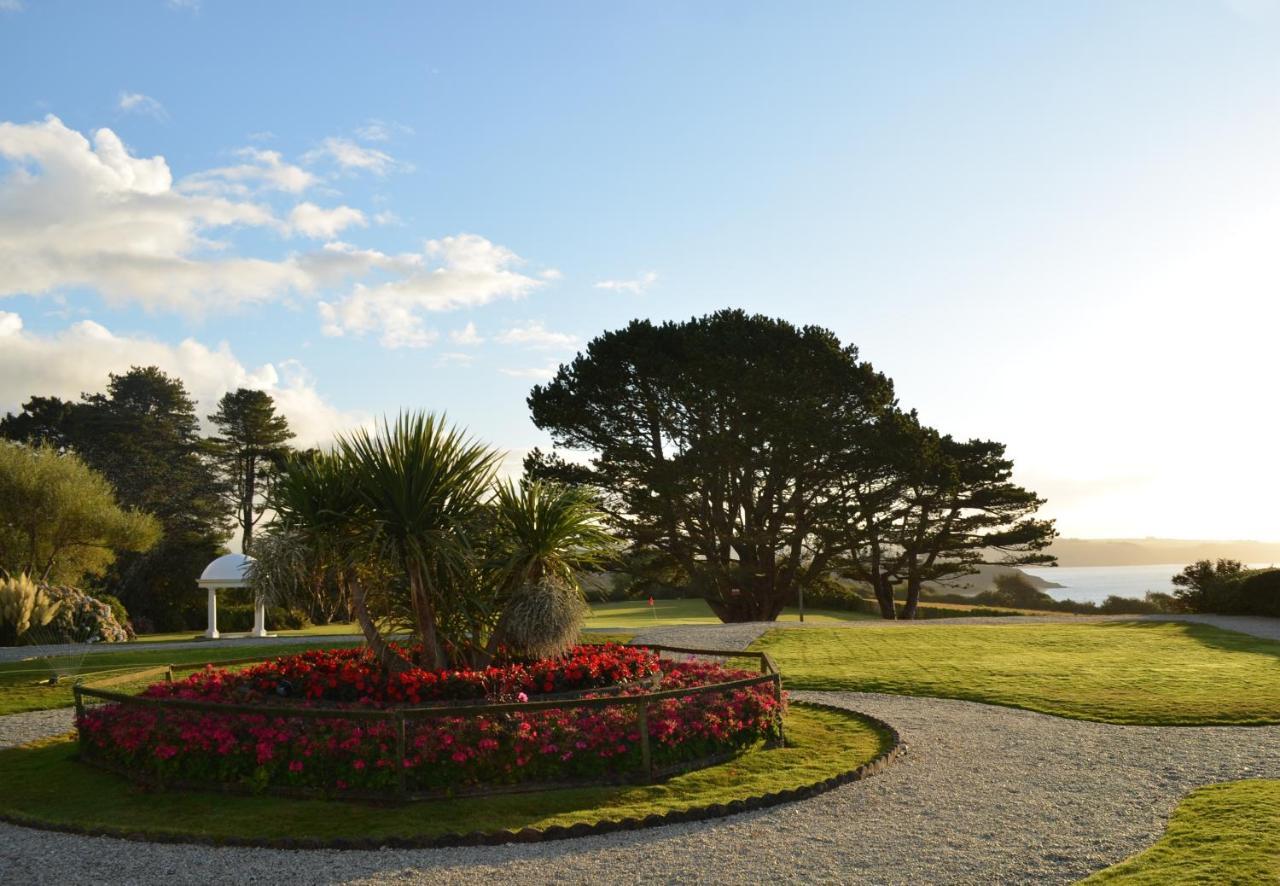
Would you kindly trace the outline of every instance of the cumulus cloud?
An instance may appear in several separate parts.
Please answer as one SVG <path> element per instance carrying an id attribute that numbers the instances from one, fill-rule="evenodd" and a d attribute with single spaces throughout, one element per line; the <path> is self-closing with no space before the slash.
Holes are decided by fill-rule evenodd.
<path id="1" fill-rule="evenodd" d="M 241 363 L 225 342 L 214 348 L 189 338 L 174 346 L 146 337 L 118 335 L 96 322 L 83 321 L 46 336 L 24 331 L 20 315 L 0 312 L 0 410 L 13 410 L 34 393 L 76 399 L 82 392 L 104 390 L 109 372 L 123 373 L 133 366 L 154 365 L 181 379 L 197 402 L 200 416 L 213 411 L 219 397 L 241 386 L 269 392 L 297 435 L 296 444 L 310 446 L 326 442 L 339 432 L 367 422 L 369 417 L 338 409 L 323 398 L 303 366 L 292 359 L 250 368 Z"/>
<path id="2" fill-rule="evenodd" d="M 121 92 L 117 104 L 118 109 L 127 113 L 140 114 L 162 119 L 167 116 L 163 105 L 157 100 L 142 93 L 126 92 Z"/>
<path id="3" fill-rule="evenodd" d="M 330 137 L 323 140 L 320 147 L 306 153 L 303 158 L 305 162 L 314 163 L 329 160 L 345 171 L 365 171 L 380 175 L 384 175 L 400 166 L 395 159 L 383 151 L 361 145 L 349 139 L 338 137 Z"/>
<path id="4" fill-rule="evenodd" d="M 21 12 L 24 8 L 24 4 L 19 0 L 0 0 L 0 12 Z"/>
<path id="5" fill-rule="evenodd" d="M 438 334 L 425 328 L 423 314 L 479 306 L 502 298 L 520 298 L 544 284 L 514 269 L 523 262 L 514 252 L 477 235 L 464 234 L 426 242 L 420 266 L 400 279 L 372 285 L 357 284 L 347 296 L 336 302 L 322 302 L 320 307 L 326 335 L 379 333 L 386 347 L 416 347 L 431 343 Z"/>
<path id="6" fill-rule="evenodd" d="M 549 330 L 540 322 L 535 321 L 522 327 L 514 327 L 506 330 L 495 337 L 496 342 L 511 345 L 521 345 L 534 348 L 556 348 L 571 347 L 577 344 L 578 339 L 572 335 Z"/>
<path id="7" fill-rule="evenodd" d="M 199 312 L 289 296 L 334 293 L 319 308 L 327 335 L 378 333 L 388 346 L 421 346 L 437 337 L 423 326 L 423 314 L 481 305 L 497 299 L 521 297 L 545 283 L 518 270 L 524 262 L 514 252 L 475 234 L 463 234 L 427 241 L 421 251 L 391 254 L 335 240 L 344 231 L 369 224 L 363 211 L 349 206 L 322 207 L 310 202 L 299 202 L 282 216 L 260 197 L 266 191 L 298 193 L 315 182 L 312 174 L 285 161 L 278 152 L 247 148 L 238 153 L 245 163 L 190 175 L 177 184 L 163 156 L 134 157 L 111 129 L 99 129 L 90 140 L 52 116 L 33 124 L 0 123 L 0 159 L 11 167 L 0 181 L 0 296 L 54 294 L 77 286 L 95 291 L 112 303 L 133 302 L 149 307 Z M 228 239 L 242 228 L 326 239 L 325 246 L 269 258 L 246 254 Z"/>
<path id="8" fill-rule="evenodd" d="M 15 166 L 0 184 L 0 294 L 41 294 L 66 287 L 89 286 L 113 301 L 136 300 L 152 306 L 193 308 L 210 299 L 222 304 L 265 298 L 292 289 L 309 289 L 312 283 L 292 259 L 277 261 L 216 255 L 218 243 L 207 236 L 212 230 L 279 225 L 270 208 L 255 202 L 174 190 L 172 175 L 163 157 L 133 157 L 116 134 L 107 128 L 96 131 L 91 142 L 52 116 L 37 124 L 0 123 L 0 156 Z"/>
<path id="9" fill-rule="evenodd" d="M 366 227 L 367 223 L 364 213 L 349 206 L 342 206 L 326 209 L 309 202 L 305 202 L 295 206 L 291 211 L 289 217 L 289 227 L 311 238 L 331 240 L 346 228 L 351 226 Z"/>
<path id="10" fill-rule="evenodd" d="M 469 322 L 460 330 L 454 330 L 449 333 L 449 340 L 458 345 L 467 346 L 474 346 L 484 342 L 484 338 L 479 335 L 474 322 Z"/>
<path id="11" fill-rule="evenodd" d="M 635 279 L 625 280 L 603 280 L 595 283 L 594 288 L 611 291 L 633 294 L 643 294 L 658 278 L 657 272 L 649 271 Z"/>
<path id="12" fill-rule="evenodd" d="M 355 130 L 355 135 L 364 142 L 382 142 L 389 141 L 395 134 L 402 133 L 412 134 L 412 128 L 400 123 L 386 121 L 374 118 Z"/>

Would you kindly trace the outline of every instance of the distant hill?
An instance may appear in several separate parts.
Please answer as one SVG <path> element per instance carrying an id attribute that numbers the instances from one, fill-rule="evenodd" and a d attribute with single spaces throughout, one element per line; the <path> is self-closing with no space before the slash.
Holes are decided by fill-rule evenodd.
<path id="1" fill-rule="evenodd" d="M 1250 564 L 1280 564 L 1280 542 L 1159 539 L 1155 538 L 1133 539 L 1093 539 L 1061 538 L 1054 541 L 1047 552 L 1057 557 L 1059 566 L 1122 566 L 1188 564 L 1203 559 L 1234 559 Z"/>
<path id="2" fill-rule="evenodd" d="M 976 567 L 977 573 L 941 582 L 927 582 L 925 586 L 945 592 L 971 595 L 995 589 L 995 579 L 1002 574 L 1019 574 L 1038 590 L 1045 590 L 1064 587 L 1061 584 L 1032 575 L 1014 567 L 994 565 L 982 565 Z"/>

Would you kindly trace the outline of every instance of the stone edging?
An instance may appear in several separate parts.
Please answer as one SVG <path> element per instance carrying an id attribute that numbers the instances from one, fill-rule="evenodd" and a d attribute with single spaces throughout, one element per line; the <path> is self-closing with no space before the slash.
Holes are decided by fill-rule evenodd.
<path id="1" fill-rule="evenodd" d="M 721 804 L 712 804 L 647 816 L 605 820 L 593 824 L 555 825 L 542 829 L 527 827 L 518 831 L 504 830 L 484 832 L 448 833 L 433 837 L 340 838 L 332 839 L 295 838 L 259 839 L 233 837 L 221 838 L 146 832 L 112 828 L 83 827 L 72 824 L 51 823 L 25 816 L 0 812 L 0 821 L 29 828 L 88 836 L 99 836 L 142 842 L 250 847 L 295 850 L 339 849 L 343 850 L 414 849 L 460 847 L 545 842 L 723 818 L 815 797 L 843 785 L 879 774 L 903 756 L 909 749 L 895 728 L 883 720 L 848 708 L 811 701 L 798 701 L 793 704 L 855 715 L 888 733 L 892 739 L 890 748 L 873 760 L 819 782 Z"/>

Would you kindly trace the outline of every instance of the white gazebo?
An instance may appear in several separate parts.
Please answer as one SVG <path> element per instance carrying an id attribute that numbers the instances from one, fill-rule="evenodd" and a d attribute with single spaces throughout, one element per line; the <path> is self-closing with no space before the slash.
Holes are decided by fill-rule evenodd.
<path id="1" fill-rule="evenodd" d="M 198 581 L 198 585 L 207 590 L 208 624 L 204 637 L 217 640 L 220 636 L 217 626 L 217 593 L 219 589 L 234 589 L 250 587 L 247 572 L 249 566 L 254 562 L 253 558 L 243 554 L 228 554 L 213 560 L 203 571 Z M 269 637 L 265 627 L 265 606 L 262 597 L 254 597 L 254 624 L 249 636 L 256 637 Z"/>

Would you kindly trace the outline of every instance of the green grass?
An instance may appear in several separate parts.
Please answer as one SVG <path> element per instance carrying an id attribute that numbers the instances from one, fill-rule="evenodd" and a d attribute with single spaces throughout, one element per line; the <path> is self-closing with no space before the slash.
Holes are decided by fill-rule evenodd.
<path id="1" fill-rule="evenodd" d="M 268 626 L 270 633 L 283 637 L 324 637 L 346 635 L 358 635 L 362 632 L 356 623 L 333 623 L 325 625 L 312 625 L 299 629 L 274 630 Z M 203 639 L 204 633 L 203 629 L 177 632 L 146 634 L 138 636 L 135 642 L 144 643 L 159 643 Z M 223 631 L 224 636 L 243 636 L 242 633 Z"/>
<path id="2" fill-rule="evenodd" d="M 1131 884 L 1135 886 L 1162 886 L 1168 884 L 1252 884 L 1280 882 L 1280 780 L 1246 780 L 1208 786 L 1192 792 L 1178 805 L 1162 838 L 1150 848 L 1083 881 L 1088 884 Z"/>
<path id="3" fill-rule="evenodd" d="M 789 689 L 848 690 L 956 698 L 1023 708 L 1065 717 L 1115 723 L 1165 725 L 1280 723 L 1280 644 L 1199 624 L 1142 622 L 1080 624 L 877 627 L 769 632 L 752 647 L 773 654 Z"/>
<path id="4" fill-rule="evenodd" d="M 638 630 L 650 627 L 689 624 L 721 624 L 703 599 L 673 599 L 669 600 L 655 600 L 652 608 L 643 600 L 592 604 L 585 626 L 590 629 L 603 628 L 622 628 Z M 806 609 L 806 622 L 825 623 L 872 619 L 871 615 L 843 611 Z M 792 622 L 798 621 L 798 610 L 789 607 L 778 620 Z"/>
<path id="5" fill-rule="evenodd" d="M 86 655 L 74 676 L 86 682 L 109 678 L 137 670 L 168 664 L 191 665 L 252 658 L 261 655 L 262 660 L 310 648 L 359 645 L 354 643 L 317 642 L 282 646 L 258 645 L 239 645 L 232 647 L 181 648 L 141 647 L 131 644 L 121 646 L 120 651 L 97 652 Z M 55 687 L 47 684 L 52 672 L 49 665 L 39 660 L 0 663 L 0 715 L 25 711 L 65 707 L 72 704 L 71 679 L 65 679 Z M 110 686 L 114 691 L 128 691 L 132 686 L 126 684 Z M 67 660 L 65 656 L 54 661 L 64 664 Z"/>
<path id="6" fill-rule="evenodd" d="M 251 837 L 258 838 L 427 837 L 444 833 L 564 825 L 653 814 L 738 799 L 821 781 L 876 757 L 889 748 L 890 736 L 855 715 L 794 705 L 786 718 L 788 748 L 752 750 L 729 762 L 646 786 L 599 787 L 432 801 L 393 806 L 194 792 L 145 792 L 114 775 L 75 762 L 75 743 L 65 738 L 0 752 L 0 813 L 55 825 L 70 825 L 117 833 L 138 832 L 208 838 Z"/>

